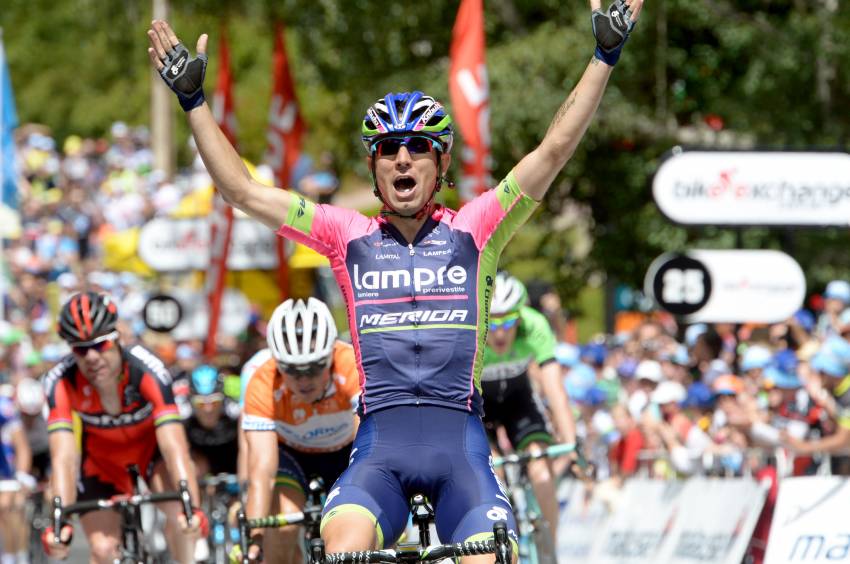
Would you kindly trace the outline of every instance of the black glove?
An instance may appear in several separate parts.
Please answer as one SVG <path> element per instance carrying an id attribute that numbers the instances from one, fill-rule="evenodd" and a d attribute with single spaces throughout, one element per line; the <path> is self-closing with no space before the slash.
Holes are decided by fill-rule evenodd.
<path id="1" fill-rule="evenodd" d="M 207 64 L 207 54 L 199 53 L 196 58 L 191 58 L 188 50 L 180 43 L 167 53 L 166 58 L 162 61 L 164 65 L 160 75 L 171 90 L 177 94 L 181 107 L 187 112 L 204 103 L 203 83 Z"/>
<path id="2" fill-rule="evenodd" d="M 597 44 L 595 57 L 613 67 L 618 60 L 624 44 L 634 26 L 631 17 L 632 13 L 626 4 L 624 0 L 614 0 L 605 13 L 599 10 L 594 10 L 591 15 L 593 31 Z"/>

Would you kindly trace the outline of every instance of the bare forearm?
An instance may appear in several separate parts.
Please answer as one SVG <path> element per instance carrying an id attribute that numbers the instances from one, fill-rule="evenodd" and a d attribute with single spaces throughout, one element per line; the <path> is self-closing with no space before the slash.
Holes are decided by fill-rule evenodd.
<path id="1" fill-rule="evenodd" d="M 578 83 L 556 113 L 541 144 L 521 161 L 514 170 L 518 183 L 526 194 L 536 200 L 541 200 L 554 179 L 572 156 L 590 124 L 604 93 L 612 68 L 593 57 Z"/>
<path id="2" fill-rule="evenodd" d="M 833 434 L 817 440 L 805 442 L 805 453 L 820 453 L 818 452 L 834 453 L 844 451 L 850 448 L 850 430 L 840 428 Z"/>
<path id="3" fill-rule="evenodd" d="M 250 174 L 240 157 L 215 120 L 208 105 L 205 103 L 186 114 L 200 155 L 218 191 L 227 202 L 235 207 L 239 207 L 244 195 L 245 185 L 251 182 Z"/>
<path id="4" fill-rule="evenodd" d="M 169 475 L 175 486 L 182 480 L 186 481 L 194 505 L 198 505 L 201 499 L 193 464 L 189 455 L 189 448 L 182 425 L 174 423 L 158 427 L 156 431 L 158 445 L 166 465 Z"/>
<path id="5" fill-rule="evenodd" d="M 16 432 L 14 437 L 15 459 L 16 471 L 23 472 L 28 474 L 31 470 L 32 462 L 32 453 L 25 431 L 20 427 Z"/>
<path id="6" fill-rule="evenodd" d="M 550 412 L 561 441 L 574 443 L 576 439 L 575 425 L 566 392 L 560 382 L 560 366 L 556 363 L 549 363 L 541 369 L 543 382 L 543 387 L 549 404 Z"/>
<path id="7" fill-rule="evenodd" d="M 51 434 L 49 441 L 50 445 L 51 465 L 52 470 L 51 481 L 53 495 L 60 497 L 63 504 L 67 505 L 76 502 L 76 475 L 78 466 L 73 433 L 60 431 Z"/>

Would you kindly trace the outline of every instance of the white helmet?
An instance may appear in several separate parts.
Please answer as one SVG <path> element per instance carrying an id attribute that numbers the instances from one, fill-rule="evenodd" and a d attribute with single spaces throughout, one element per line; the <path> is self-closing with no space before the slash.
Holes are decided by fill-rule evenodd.
<path id="1" fill-rule="evenodd" d="M 288 299 L 275 309 L 267 327 L 267 341 L 270 352 L 284 372 L 314 374 L 318 365 L 325 367 L 330 363 L 332 351 L 337 332 L 334 320 L 327 306 L 321 301 L 311 297 L 306 301 Z"/>
<path id="2" fill-rule="evenodd" d="M 526 304 L 527 298 L 527 294 L 525 286 L 519 280 L 504 272 L 499 272 L 496 277 L 494 293 L 491 303 L 490 312 L 492 316 L 499 316 L 519 310 L 520 307 Z"/>
<path id="3" fill-rule="evenodd" d="M 16 386 L 15 395 L 15 401 L 21 413 L 34 416 L 42 413 L 45 403 L 45 396 L 42 385 L 36 380 L 27 377 L 20 380 Z"/>

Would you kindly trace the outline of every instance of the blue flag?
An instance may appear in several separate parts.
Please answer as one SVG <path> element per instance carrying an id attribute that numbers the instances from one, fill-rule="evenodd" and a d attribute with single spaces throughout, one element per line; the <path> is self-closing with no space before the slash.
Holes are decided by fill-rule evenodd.
<path id="1" fill-rule="evenodd" d="M 0 186 L 2 190 L 2 197 L 3 217 L 10 212 L 16 213 L 19 207 L 13 131 L 18 125 L 18 121 L 10 76 L 2 40 L 2 35 L 0 31 Z"/>

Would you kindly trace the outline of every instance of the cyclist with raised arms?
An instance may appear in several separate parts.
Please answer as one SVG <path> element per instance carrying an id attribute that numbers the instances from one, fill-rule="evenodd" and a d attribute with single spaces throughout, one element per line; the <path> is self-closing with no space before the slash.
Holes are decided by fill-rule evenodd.
<path id="1" fill-rule="evenodd" d="M 127 467 L 135 464 L 154 491 L 175 490 L 178 480 L 187 480 L 192 499 L 198 502 L 200 498 L 185 433 L 171 389 L 171 378 L 162 361 L 141 345 L 124 348 L 119 342 L 117 304 L 107 295 L 88 291 L 73 295 L 59 313 L 58 333 L 70 346 L 72 351 L 44 376 L 44 383 L 49 407 L 48 428 L 52 471 L 51 488 L 64 505 L 132 493 L 133 487 Z M 79 517 L 91 551 L 91 562 L 111 563 L 119 555 L 120 523 L 112 511 L 92 511 Z M 168 518 L 166 533 L 174 559 L 191 563 L 198 527 L 205 536 L 206 516 L 197 508 L 188 524 L 176 502 L 160 504 Z M 62 559 L 67 558 L 72 531 L 70 523 L 60 533 L 61 543 L 55 542 L 52 526 L 43 533 L 43 542 L 50 557 Z M 78 457 L 71 412 L 77 412 L 82 422 L 82 456 Z"/>
<path id="2" fill-rule="evenodd" d="M 361 386 L 360 409 L 362 420 L 353 446 L 351 463 L 327 496 L 322 532 L 328 552 L 363 550 L 395 542 L 407 522 L 410 495 L 423 492 L 434 504 L 438 536 L 444 543 L 491 538 L 494 521 L 507 521 L 510 536 L 517 537 L 511 508 L 490 465 L 490 451 L 481 419 L 482 400 L 479 380 L 497 262 L 509 239 L 529 217 L 574 152 L 591 121 L 625 41 L 643 5 L 643 0 L 617 0 L 605 13 L 599 10 L 599 0 L 593 0 L 592 24 L 598 47 L 583 75 L 556 114 L 540 145 L 522 159 L 498 185 L 455 212 L 433 202 L 450 164 L 453 133 L 451 118 L 437 101 L 421 92 L 388 94 L 368 108 L 360 129 L 376 194 L 384 206 L 379 217 L 367 217 L 355 211 L 329 205 L 317 205 L 288 191 L 270 189 L 254 180 L 218 126 L 203 96 L 207 36 L 202 34 L 197 43 L 198 57 L 193 59 L 166 22 L 156 19 L 148 32 L 150 61 L 180 100 L 204 162 L 224 200 L 262 222 L 282 236 L 307 245 L 329 259 L 346 304 Z M 463 558 L 465 563 L 493 561 L 490 555 Z"/>
<path id="3" fill-rule="evenodd" d="M 545 409 L 539 400 L 538 391 L 546 399 L 559 439 L 564 442 L 576 443 L 575 424 L 561 377 L 560 366 L 555 359 L 556 338 L 545 316 L 527 305 L 527 291 L 521 281 L 506 273 L 497 273 L 491 306 L 489 328 L 481 379 L 484 401 L 484 422 L 494 445 L 497 427 L 503 426 L 512 445 L 517 451 L 532 450 L 541 451 L 554 442 Z M 558 504 L 555 481 L 550 461 L 542 459 L 528 463 L 528 474 L 545 519 L 549 524 L 554 543 L 558 522 Z"/>
<path id="4" fill-rule="evenodd" d="M 305 505 L 309 478 L 319 475 L 329 487 L 347 467 L 358 420 L 355 410 L 361 388 L 353 347 L 337 339 L 337 330 L 331 313 L 324 303 L 314 297 L 305 301 L 288 299 L 275 309 L 267 327 L 267 343 L 271 358 L 258 367 L 248 382 L 245 393 L 242 426 L 248 442 L 248 485 L 246 515 L 249 519 L 266 516 L 271 512 L 297 512 Z M 294 563 L 301 560 L 298 539 L 300 527 L 290 526 L 280 532 L 270 531 L 264 537 L 262 529 L 252 535 L 249 556 L 256 560 L 262 546 L 269 561 Z M 277 485 L 272 499 L 268 486 L 273 481 Z"/>

